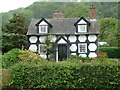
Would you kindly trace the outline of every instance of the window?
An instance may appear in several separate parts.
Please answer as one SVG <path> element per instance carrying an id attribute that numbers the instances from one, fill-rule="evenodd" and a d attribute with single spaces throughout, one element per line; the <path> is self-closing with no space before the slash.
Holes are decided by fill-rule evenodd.
<path id="1" fill-rule="evenodd" d="M 78 48 L 79 52 L 80 53 L 87 53 L 87 44 L 85 43 L 82 43 L 78 44 L 78 46 L 79 50 Z"/>
<path id="2" fill-rule="evenodd" d="M 48 26 L 46 25 L 40 25 L 39 28 L 39 33 L 47 33 L 48 29 Z"/>
<path id="3" fill-rule="evenodd" d="M 87 25 L 78 25 L 78 32 L 87 32 Z"/>
<path id="4" fill-rule="evenodd" d="M 45 44 L 39 44 L 39 52 L 38 50 L 39 54 L 44 55 L 45 53 L 44 48 Z"/>

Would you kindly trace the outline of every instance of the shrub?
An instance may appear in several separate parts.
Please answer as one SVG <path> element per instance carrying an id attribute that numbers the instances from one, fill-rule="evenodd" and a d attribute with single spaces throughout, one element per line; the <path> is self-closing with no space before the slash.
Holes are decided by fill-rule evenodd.
<path id="1" fill-rule="evenodd" d="M 37 64 L 43 61 L 44 60 L 46 60 L 39 55 L 34 52 L 33 52 L 29 50 L 21 50 L 21 53 L 18 57 L 23 61 L 25 61 L 29 63 L 36 63 Z"/>
<path id="2" fill-rule="evenodd" d="M 120 64 L 119 66 L 115 64 L 110 64 L 112 65 L 106 64 L 107 65 L 99 64 L 88 64 L 76 65 L 71 63 L 71 64 L 64 65 L 55 63 L 51 64 L 51 62 L 49 65 L 49 63 L 45 65 L 33 66 L 27 65 L 20 63 L 22 64 L 18 64 L 12 68 L 12 70 L 14 78 L 14 83 L 19 85 L 20 86 L 24 88 L 117 88 L 118 90 L 120 82 L 119 78 L 120 74 L 119 72 Z"/>
<path id="3" fill-rule="evenodd" d="M 116 47 L 100 47 L 99 50 L 99 52 L 102 52 L 107 53 L 109 59 L 110 58 L 120 58 L 119 51 L 120 53 L 120 48 Z"/>
<path id="4" fill-rule="evenodd" d="M 2 66 L 3 68 L 7 68 L 20 61 L 19 57 L 17 56 L 20 55 L 20 49 L 13 49 L 9 51 L 3 55 L 2 56 Z"/>

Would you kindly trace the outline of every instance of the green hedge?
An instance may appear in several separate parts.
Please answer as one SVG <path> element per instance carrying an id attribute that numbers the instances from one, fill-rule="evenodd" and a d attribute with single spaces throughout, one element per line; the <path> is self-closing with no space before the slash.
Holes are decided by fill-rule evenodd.
<path id="1" fill-rule="evenodd" d="M 120 58 L 120 53 L 119 55 L 120 49 L 120 48 L 116 47 L 99 47 L 99 52 L 103 52 L 107 53 L 109 59 L 110 58 Z"/>
<path id="2" fill-rule="evenodd" d="M 20 60 L 18 56 L 19 54 L 20 56 L 20 49 L 13 49 L 9 51 L 3 55 L 2 54 L 1 60 L 2 58 L 2 68 L 9 68 L 10 67 L 17 62 L 21 61 Z"/>
<path id="3" fill-rule="evenodd" d="M 120 81 L 119 77 L 120 75 L 119 71 L 120 65 L 119 66 L 115 64 L 108 65 L 98 64 L 92 65 L 94 64 L 87 64 L 79 66 L 74 64 L 67 65 L 57 64 L 52 64 L 37 66 L 29 66 L 22 63 L 20 63 L 12 68 L 12 72 L 14 77 L 14 83 L 18 85 L 23 88 L 110 88 L 114 89 L 115 88 L 118 90 L 120 85 Z"/>

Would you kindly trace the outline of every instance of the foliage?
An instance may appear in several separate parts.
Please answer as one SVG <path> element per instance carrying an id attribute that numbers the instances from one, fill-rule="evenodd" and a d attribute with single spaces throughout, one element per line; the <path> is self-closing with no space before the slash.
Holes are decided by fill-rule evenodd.
<path id="1" fill-rule="evenodd" d="M 2 56 L 2 68 L 8 68 L 12 66 L 14 64 L 20 61 L 19 57 L 17 56 L 21 54 L 19 49 L 13 49 L 3 55 Z"/>
<path id="2" fill-rule="evenodd" d="M 118 28 L 118 20 L 114 18 L 104 18 L 100 20 L 100 30 L 99 41 L 107 42 L 110 46 L 118 46 L 118 42 L 119 44 L 118 40 L 120 39 L 120 35 L 118 31 L 119 31 Z"/>
<path id="3" fill-rule="evenodd" d="M 120 72 L 118 68 L 120 68 L 120 65 L 112 64 L 111 65 L 107 64 L 85 64 L 79 65 L 71 63 L 72 64 L 63 65 L 58 63 L 50 64 L 49 63 L 44 65 L 45 64 L 43 64 L 39 66 L 34 66 L 26 65 L 21 63 L 19 64 L 18 64 L 12 68 L 12 72 L 14 77 L 14 83 L 18 85 L 22 88 L 58 88 L 102 88 L 100 87 L 107 89 L 107 88 L 118 89 L 119 87 L 120 80 L 119 79 Z"/>
<path id="4" fill-rule="evenodd" d="M 100 47 L 99 50 L 101 52 L 106 52 L 108 56 L 108 58 L 120 58 L 119 51 L 120 53 L 120 48 L 118 47 Z"/>
<path id="5" fill-rule="evenodd" d="M 9 21 L 3 28 L 3 31 L 9 33 L 13 33 L 26 34 L 27 30 L 26 26 L 25 25 L 25 19 L 22 15 L 18 14 L 14 14 L 13 16 Z"/>
<path id="6" fill-rule="evenodd" d="M 8 33 L 4 33 L 2 39 L 2 52 L 4 53 L 14 48 L 18 48 L 21 49 L 23 44 L 24 48 L 26 48 L 27 42 L 27 37 L 26 36 L 22 34 Z"/>
<path id="7" fill-rule="evenodd" d="M 1 81 L 0 85 L 4 86 L 10 84 L 12 81 L 12 75 L 10 71 L 11 70 L 4 69 L 0 69 L 0 81 Z"/>
<path id="8" fill-rule="evenodd" d="M 49 60 L 54 58 L 52 58 L 54 55 L 53 56 L 54 52 L 55 49 L 54 46 L 55 48 L 54 43 L 52 40 L 54 36 L 48 35 L 50 36 L 46 36 L 44 39 L 44 48 L 43 46 L 45 53 L 46 51 L 47 59 Z M 49 56 L 50 54 L 50 58 Z"/>
<path id="9" fill-rule="evenodd" d="M 31 63 L 35 64 L 33 63 L 37 64 L 43 61 L 44 60 L 46 60 L 40 56 L 41 55 L 35 54 L 36 53 L 29 50 L 21 50 L 21 54 L 18 56 L 21 60 L 29 63 Z"/>
<path id="10" fill-rule="evenodd" d="M 53 15 L 54 10 L 63 10 L 65 14 L 65 17 L 80 17 L 84 15 L 86 17 L 88 17 L 89 13 L 89 6 L 91 5 L 95 5 L 97 10 L 97 17 L 101 18 L 108 17 L 118 18 L 118 3 L 116 2 L 82 2 L 78 3 L 72 2 L 73 3 L 69 2 L 46 2 L 48 3 L 44 2 L 36 2 L 31 5 L 25 8 L 21 8 L 7 12 L 8 13 L 2 13 L 2 20 L 3 18 L 2 22 L 4 26 L 12 16 L 15 13 L 23 13 L 21 14 L 27 18 L 25 19 L 29 21 L 25 21 L 27 22 L 27 24 L 28 26 L 30 22 L 28 22 L 33 18 L 31 17 L 36 18 L 52 18 L 52 13 Z"/>

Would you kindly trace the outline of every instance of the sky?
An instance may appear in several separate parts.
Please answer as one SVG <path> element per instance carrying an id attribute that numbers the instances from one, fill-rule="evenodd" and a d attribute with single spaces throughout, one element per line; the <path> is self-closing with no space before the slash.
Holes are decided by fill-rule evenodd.
<path id="1" fill-rule="evenodd" d="M 0 3 L 0 13 L 4 12 L 8 12 L 8 11 L 12 10 L 23 7 L 26 7 L 30 5 L 34 2 L 38 1 L 39 0 L 1 0 Z"/>

